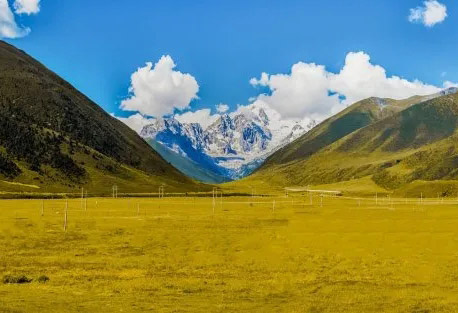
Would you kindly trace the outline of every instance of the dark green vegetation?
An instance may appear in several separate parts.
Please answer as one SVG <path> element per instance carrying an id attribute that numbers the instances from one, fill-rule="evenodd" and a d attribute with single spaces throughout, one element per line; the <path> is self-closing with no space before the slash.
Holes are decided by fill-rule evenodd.
<path id="1" fill-rule="evenodd" d="M 3 278 L 3 283 L 6 284 L 20 284 L 31 283 L 33 279 L 26 277 L 28 276 L 23 275 L 15 276 L 9 275 L 5 275 Z"/>
<path id="2" fill-rule="evenodd" d="M 412 192 L 423 193 L 428 196 L 457 196 L 458 162 L 458 93 L 444 96 L 424 98 L 416 97 L 402 101 L 386 100 L 387 105 L 380 106 L 377 99 L 371 98 L 355 104 L 318 126 L 310 132 L 273 155 L 255 174 L 239 184 L 264 184 L 281 186 L 334 184 L 340 182 L 356 180 L 368 177 L 377 185 L 390 192 L 396 191 L 401 195 L 413 196 Z M 436 184 L 434 189 L 428 187 L 432 181 L 448 181 L 448 184 Z"/>
<path id="3" fill-rule="evenodd" d="M 83 185 L 95 192 L 109 192 L 113 184 L 117 183 L 124 192 L 149 191 L 164 183 L 172 190 L 186 190 L 195 188 L 195 183 L 183 175 L 160 157 L 143 139 L 121 122 L 112 117 L 93 102 L 41 64 L 23 52 L 3 42 L 0 42 L 0 191 L 16 191 L 21 190 L 46 192 L 71 191 Z"/>

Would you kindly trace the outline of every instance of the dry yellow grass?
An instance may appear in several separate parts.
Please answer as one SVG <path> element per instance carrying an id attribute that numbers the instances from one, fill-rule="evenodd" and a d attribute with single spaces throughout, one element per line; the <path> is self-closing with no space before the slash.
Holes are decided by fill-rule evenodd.
<path id="1" fill-rule="evenodd" d="M 89 199 L 86 211 L 79 200 L 69 200 L 67 233 L 63 231 L 65 200 L 46 200 L 43 217 L 40 200 L 0 200 L 0 277 L 24 275 L 35 280 L 25 284 L 5 284 L 0 281 L 0 312 L 314 312 L 458 312 L 458 238 L 457 233 L 458 201 L 426 200 L 422 203 L 415 199 L 406 200 L 382 198 L 376 206 L 373 198 L 324 198 L 322 208 L 316 195 L 311 206 L 309 197 L 293 197 L 245 198 L 225 198 L 223 205 L 217 203 L 213 215 L 212 200 L 207 198 L 123 199 Z M 44 274 L 51 280 L 43 284 L 36 280 Z"/>

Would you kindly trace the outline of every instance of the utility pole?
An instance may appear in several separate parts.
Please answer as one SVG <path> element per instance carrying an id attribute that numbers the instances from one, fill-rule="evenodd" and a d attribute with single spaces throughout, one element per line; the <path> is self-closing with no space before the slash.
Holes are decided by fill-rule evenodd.
<path id="1" fill-rule="evenodd" d="M 113 199 L 117 199 L 118 195 L 118 189 L 117 185 L 113 185 L 112 190 L 112 195 Z"/>
<path id="2" fill-rule="evenodd" d="M 215 212 L 216 199 L 217 195 L 217 189 L 215 186 L 212 191 L 212 199 L 213 215 Z"/>
<path id="3" fill-rule="evenodd" d="M 162 185 L 159 187 L 158 196 L 160 198 L 164 198 L 165 190 L 164 192 L 165 188 L 164 185 Z"/>

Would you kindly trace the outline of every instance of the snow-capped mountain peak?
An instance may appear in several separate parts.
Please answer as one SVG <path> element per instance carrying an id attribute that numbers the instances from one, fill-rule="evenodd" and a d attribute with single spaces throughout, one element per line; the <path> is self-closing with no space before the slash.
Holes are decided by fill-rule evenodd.
<path id="1" fill-rule="evenodd" d="M 185 156 L 206 169 L 230 179 L 237 179 L 249 174 L 261 164 L 264 159 L 281 147 L 296 139 L 316 125 L 315 121 L 302 122 L 281 120 L 278 114 L 274 111 L 261 105 L 252 105 L 248 107 L 243 107 L 233 113 L 220 115 L 218 119 L 205 129 L 199 123 L 182 123 L 172 117 L 157 119 L 143 128 L 140 134 L 143 138 L 157 142 L 171 150 Z"/>

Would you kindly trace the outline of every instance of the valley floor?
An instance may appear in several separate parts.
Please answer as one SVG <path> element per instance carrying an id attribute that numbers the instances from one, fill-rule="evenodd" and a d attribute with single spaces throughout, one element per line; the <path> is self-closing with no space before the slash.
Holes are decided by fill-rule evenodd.
<path id="1" fill-rule="evenodd" d="M 374 198 L 324 198 L 314 197 L 311 205 L 309 197 L 278 197 L 259 198 L 224 198 L 222 203 L 217 201 L 213 210 L 212 198 L 125 199 L 88 199 L 87 207 L 77 199 L 69 200 L 67 231 L 63 231 L 65 200 L 45 200 L 42 214 L 42 200 L 0 200 L 0 278 L 26 276 L 33 282 L 20 284 L 0 282 L 0 312 L 315 312 L 413 312 L 458 312 L 458 200 L 379 199 L 376 205 Z M 42 274 L 50 278 L 48 282 L 37 282 Z"/>

